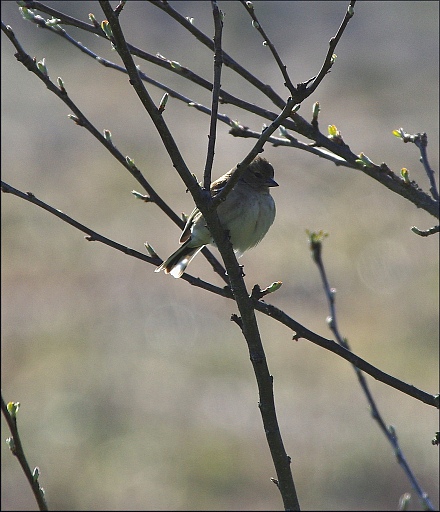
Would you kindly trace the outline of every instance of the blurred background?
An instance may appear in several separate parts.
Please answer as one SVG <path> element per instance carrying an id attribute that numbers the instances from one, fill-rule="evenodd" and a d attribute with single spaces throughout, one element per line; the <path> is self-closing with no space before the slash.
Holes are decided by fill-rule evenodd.
<path id="1" fill-rule="evenodd" d="M 44 211 L 12 195 L 2 195 L 2 388 L 5 401 L 20 401 L 19 428 L 30 465 L 39 467 L 50 510 L 281 510 L 282 500 L 270 477 L 276 477 L 259 414 L 257 387 L 244 338 L 229 316 L 236 311 L 234 303 L 154 271 L 154 267 L 101 244 L 85 242 L 83 234 Z M 323 255 L 331 286 L 335 287 L 339 327 L 356 354 L 388 373 L 431 393 L 438 393 L 438 235 L 422 239 L 409 230 L 414 225 L 427 230 L 437 220 L 358 171 L 345 169 L 298 150 L 266 146 L 264 154 L 275 167 L 277 219 L 263 242 L 243 257 L 248 288 L 281 280 L 284 286 L 266 299 L 318 334 L 331 337 L 326 321 L 328 311 L 318 272 L 310 256 L 305 229 L 327 231 Z M 257 316 L 274 386 L 278 420 L 303 510 L 396 510 L 400 495 L 413 490 L 371 414 L 349 363 L 305 340 L 292 342 L 292 332 L 261 314 Z M 386 162 L 397 174 L 403 166 L 426 192 L 430 188 L 415 145 L 404 144 L 392 135 L 393 129 L 429 133 L 428 157 L 433 168 L 438 171 L 438 2 L 364 2 L 359 4 L 336 50 L 337 62 L 314 95 L 304 102 L 299 113 L 310 121 L 313 102 L 321 102 L 320 129 L 334 123 L 356 155 L 362 151 L 377 163 Z M 2 34 L 2 179 L 18 189 L 29 192 L 103 235 L 142 252 L 147 240 L 163 258 L 177 247 L 180 230 L 153 205 L 135 199 L 130 190 L 144 191 L 91 135 L 68 119 L 69 110 L 14 58 L 14 48 Z M 99 130 L 109 129 L 119 150 L 132 158 L 150 183 L 176 211 L 189 213 L 194 207 L 151 122 L 124 75 L 100 65 L 58 37 L 22 19 L 15 2 L 1 2 L 2 20 L 11 26 L 27 53 L 45 61 L 51 78 L 62 77 L 70 97 Z M 348 2 L 292 2 L 256 1 L 256 13 L 296 84 L 318 73 L 329 45 L 343 18 Z M 423 488 L 438 507 L 438 450 L 430 444 L 438 425 L 436 410 L 367 377 L 385 422 L 395 426 L 404 454 Z M 212 80 L 212 53 L 155 6 L 145 2 L 128 2 L 120 18 L 128 41 L 150 53 L 159 53 Z M 223 47 L 232 57 L 287 99 L 281 74 L 240 2 L 219 2 L 224 15 Z M 170 98 L 164 116 L 191 171 L 202 178 L 208 140 L 209 117 Z M 22 471 L 3 440 L 10 434 L 2 417 L 2 510 L 33 510 L 37 507 Z M 227 125 L 219 123 L 213 178 L 217 178 L 241 160 L 255 141 L 230 137 Z M 143 71 L 196 101 L 210 106 L 210 93 L 145 61 L 137 61 Z M 222 85 L 226 91 L 275 111 L 270 102 L 229 69 L 223 68 Z M 214 36 L 210 2 L 170 2 L 210 37 Z M 104 17 L 97 2 L 49 2 L 50 6 L 87 22 L 90 11 L 100 22 Z M 101 56 L 121 62 L 106 40 L 67 26 L 67 32 Z M 264 121 L 229 105 L 220 105 L 220 111 L 257 131 Z M 189 268 L 191 274 L 223 285 L 200 254 Z M 163 92 L 146 86 L 158 105 Z M 422 510 L 415 497 L 409 508 Z"/>

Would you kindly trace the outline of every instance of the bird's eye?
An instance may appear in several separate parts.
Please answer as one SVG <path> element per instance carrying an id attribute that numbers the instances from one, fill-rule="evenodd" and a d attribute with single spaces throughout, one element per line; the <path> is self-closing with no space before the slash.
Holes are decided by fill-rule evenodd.
<path id="1" fill-rule="evenodd" d="M 258 179 L 262 179 L 263 177 L 261 173 L 259 172 L 255 172 L 254 174 Z"/>

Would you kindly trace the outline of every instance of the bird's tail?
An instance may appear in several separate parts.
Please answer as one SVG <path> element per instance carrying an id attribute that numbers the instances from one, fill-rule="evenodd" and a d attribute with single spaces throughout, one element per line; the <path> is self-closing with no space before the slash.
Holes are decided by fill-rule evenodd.
<path id="1" fill-rule="evenodd" d="M 180 278 L 185 271 L 187 266 L 198 253 L 204 246 L 196 247 L 189 247 L 190 239 L 180 247 L 166 260 L 158 267 L 155 270 L 155 272 L 159 272 L 163 269 L 166 274 L 170 274 L 176 278 Z"/>

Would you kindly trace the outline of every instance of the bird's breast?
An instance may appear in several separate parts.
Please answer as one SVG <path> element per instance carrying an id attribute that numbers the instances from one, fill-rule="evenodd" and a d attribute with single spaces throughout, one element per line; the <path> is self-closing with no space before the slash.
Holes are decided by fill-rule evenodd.
<path id="1" fill-rule="evenodd" d="M 243 195 L 239 194 L 227 199 L 223 204 L 219 205 L 218 211 L 220 220 L 225 228 L 229 230 L 232 245 L 239 258 L 245 251 L 258 244 L 263 238 L 274 221 L 275 215 L 275 204 L 272 196 L 268 193 L 259 193 L 251 193 Z"/>

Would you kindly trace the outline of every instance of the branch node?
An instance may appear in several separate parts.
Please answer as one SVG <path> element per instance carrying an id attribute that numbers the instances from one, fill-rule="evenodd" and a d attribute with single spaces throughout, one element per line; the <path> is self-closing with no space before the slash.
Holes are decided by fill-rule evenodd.
<path id="1" fill-rule="evenodd" d="M 272 477 L 270 479 L 278 488 L 279 490 L 279 481 L 276 479 Z"/>
<path id="2" fill-rule="evenodd" d="M 243 323 L 241 317 L 235 314 L 232 314 L 230 318 L 230 320 L 237 324 L 240 328 L 242 331 L 243 327 Z"/>

